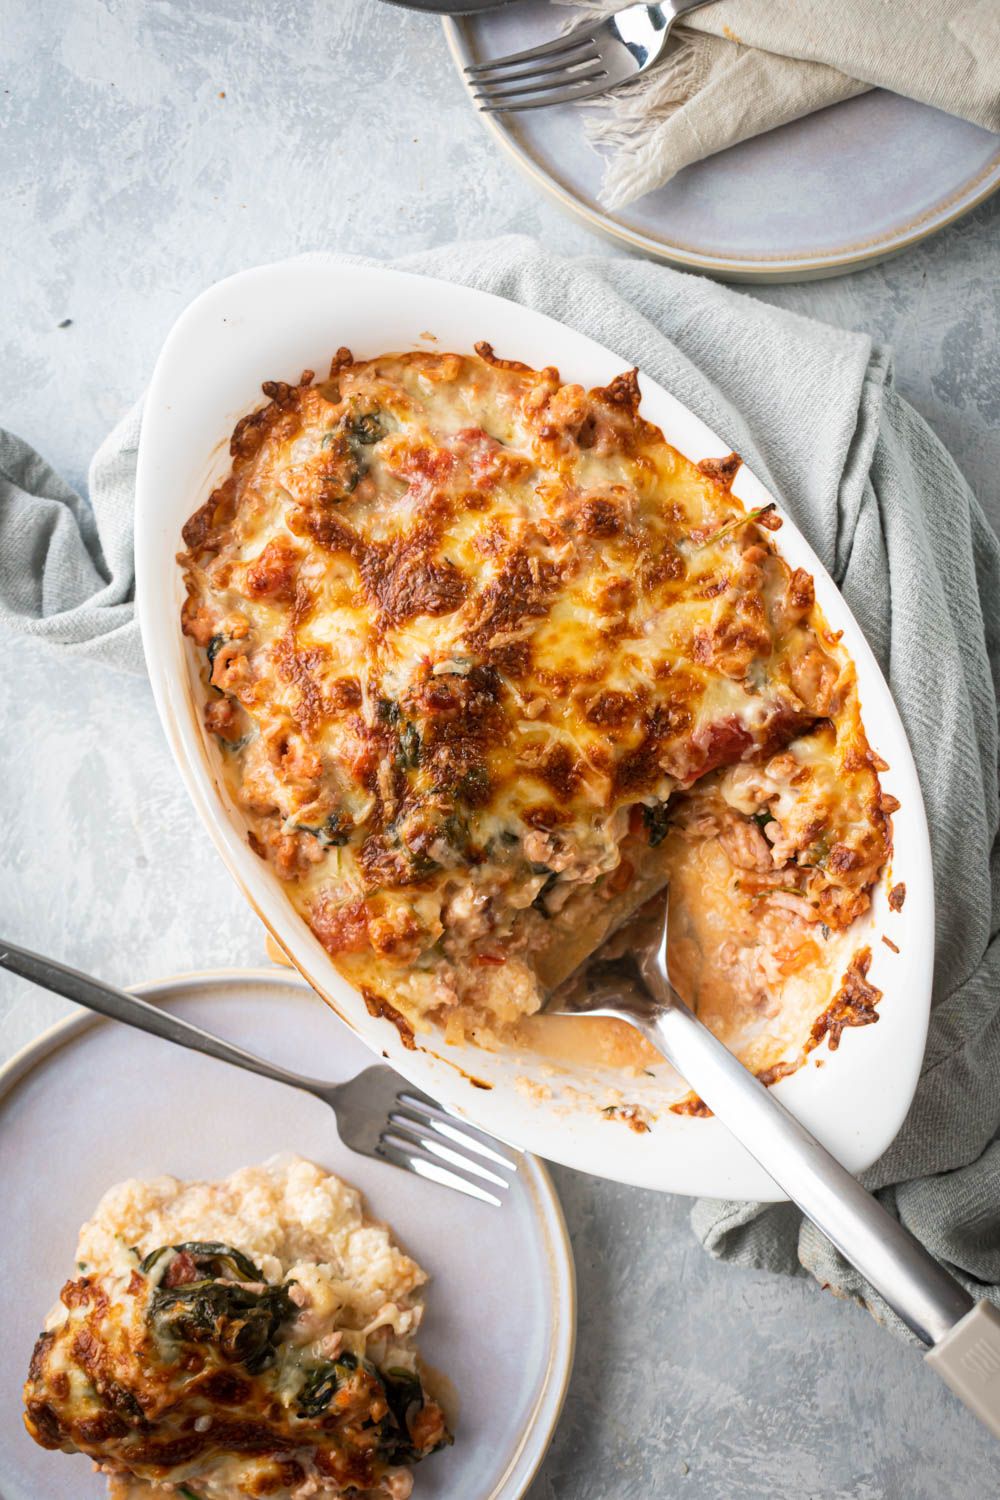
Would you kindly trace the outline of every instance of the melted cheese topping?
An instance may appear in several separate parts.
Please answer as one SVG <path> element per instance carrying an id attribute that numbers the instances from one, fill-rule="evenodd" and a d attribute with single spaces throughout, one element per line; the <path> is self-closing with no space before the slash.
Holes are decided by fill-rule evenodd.
<path id="1" fill-rule="evenodd" d="M 423 1395 L 413 1338 L 422 1314 L 423 1271 L 393 1243 L 388 1230 L 364 1217 L 359 1192 L 301 1158 L 289 1157 L 239 1171 L 221 1182 L 129 1181 L 109 1190 L 78 1238 L 78 1278 L 67 1282 L 34 1351 L 25 1392 L 27 1430 L 45 1447 L 88 1453 L 110 1476 L 110 1496 L 132 1500 L 172 1487 L 201 1500 L 360 1496 L 407 1500 L 413 1484 L 409 1464 L 449 1440 L 440 1409 Z"/>
<path id="2" fill-rule="evenodd" d="M 688 898 L 720 918 L 698 930 L 715 948 L 759 949 L 769 923 L 801 931 L 801 967 L 814 962 L 813 930 L 844 930 L 860 913 L 889 848 L 889 812 L 858 714 L 853 668 L 816 610 L 811 577 L 786 565 L 772 545 L 773 507 L 749 516 L 730 492 L 738 457 L 692 465 L 640 416 L 636 371 L 590 393 L 479 347 L 477 355 L 409 353 L 356 362 L 342 349 L 323 383 L 266 384 L 267 405 L 242 420 L 232 438 L 232 473 L 186 525 L 184 630 L 205 653 L 206 725 L 219 741 L 232 794 L 246 815 L 252 847 L 275 865 L 299 911 L 370 1006 L 410 1030 L 441 1022 L 453 1033 L 486 1034 L 517 1020 L 671 874 Z M 728 949 L 710 957 L 738 1001 L 755 1004 L 776 967 L 749 968 Z M 685 860 L 698 859 L 697 879 L 684 879 Z"/>

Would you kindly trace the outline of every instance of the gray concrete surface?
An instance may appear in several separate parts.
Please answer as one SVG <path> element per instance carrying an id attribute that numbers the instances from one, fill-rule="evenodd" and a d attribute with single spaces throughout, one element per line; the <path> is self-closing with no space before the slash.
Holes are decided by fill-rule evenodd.
<path id="1" fill-rule="evenodd" d="M 454 238 L 522 229 L 567 253 L 595 250 L 591 236 L 559 215 L 499 156 L 466 105 L 436 22 L 362 0 L 128 0 L 5 0 L 1 10 L 0 182 L 5 210 L 1 259 L 0 421 L 29 440 L 79 484 L 96 443 L 143 386 L 163 335 L 184 304 L 208 282 L 246 265 L 323 246 L 385 255 Z M 812 1284 L 719 1267 L 704 1256 L 687 1227 L 688 1204 L 557 1171 L 580 1272 L 579 1358 L 562 1423 L 529 1496 L 541 1500 L 986 1500 L 1000 1492 L 1000 1451 L 921 1366 L 918 1355 Z M 201 833 L 166 752 L 147 686 L 95 667 L 69 667 L 22 645 L 5 649 L 0 677 L 0 916 L 4 933 L 124 983 L 187 968 L 262 961 L 262 935 Z M 951 448 L 996 524 L 1000 524 L 1000 199 L 910 253 L 854 277 L 756 292 L 775 303 L 872 334 L 896 347 L 899 384 Z M 69 1006 L 7 979 L 0 986 L 0 1055 L 10 1054 Z"/>

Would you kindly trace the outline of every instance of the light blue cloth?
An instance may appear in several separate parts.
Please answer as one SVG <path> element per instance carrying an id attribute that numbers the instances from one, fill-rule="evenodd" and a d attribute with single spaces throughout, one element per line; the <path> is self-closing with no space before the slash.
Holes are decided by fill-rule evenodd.
<path id="1" fill-rule="evenodd" d="M 139 402 L 118 424 L 93 458 L 89 472 L 89 505 L 27 443 L 0 428 L 0 633 L 30 636 L 71 656 L 92 658 L 135 673 L 144 673 L 145 664 L 134 607 L 133 509 L 141 408 Z"/>
<path id="2" fill-rule="evenodd" d="M 935 1007 L 924 1069 L 913 1108 L 898 1138 L 864 1181 L 977 1294 L 1000 1300 L 1000 852 L 998 845 L 997 703 L 1000 696 L 1000 546 L 956 466 L 926 424 L 894 391 L 891 357 L 863 335 L 839 331 L 772 308 L 711 282 L 631 259 L 559 259 L 523 236 L 438 248 L 396 262 L 405 269 L 475 286 L 547 312 L 601 342 L 665 386 L 723 437 L 788 509 L 840 586 L 886 673 L 913 746 L 931 827 L 937 899 Z M 141 669 L 141 649 L 132 615 L 131 500 L 140 417 L 136 407 L 103 445 L 90 471 L 90 509 L 30 449 L 8 434 L 0 438 L 0 628 L 132 670 Z M 694 1229 L 713 1256 L 803 1275 L 863 1301 L 900 1330 L 901 1325 L 823 1237 L 789 1205 L 767 1207 L 702 1200 L 693 1208 Z"/>

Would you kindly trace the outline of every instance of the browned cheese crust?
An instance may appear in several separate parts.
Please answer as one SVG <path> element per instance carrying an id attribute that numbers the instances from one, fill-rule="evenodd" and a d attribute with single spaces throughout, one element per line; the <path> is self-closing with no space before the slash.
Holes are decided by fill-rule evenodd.
<path id="1" fill-rule="evenodd" d="M 410 1492 L 408 1465 L 450 1441 L 441 1408 L 426 1398 L 419 1377 L 407 1374 L 404 1385 L 370 1363 L 341 1352 L 327 1361 L 295 1366 L 281 1337 L 297 1313 L 294 1281 L 278 1288 L 251 1283 L 245 1292 L 236 1280 L 204 1281 L 211 1273 L 186 1249 L 167 1251 L 166 1275 L 148 1274 L 135 1254 L 131 1275 L 109 1270 L 68 1281 L 60 1292 L 65 1320 L 37 1338 L 24 1390 L 26 1429 L 43 1448 L 89 1455 L 131 1495 L 191 1483 L 184 1492 L 210 1497 L 267 1496 L 280 1500 L 297 1496 L 406 1497 Z M 273 1348 L 261 1344 L 269 1321 Z"/>
<path id="2" fill-rule="evenodd" d="M 206 717 L 254 850 L 276 868 L 303 918 L 372 1011 L 389 1005 L 410 1036 L 440 1023 L 450 1035 L 493 1035 L 537 1008 L 548 989 L 669 877 L 679 905 L 677 970 L 711 1024 L 779 1002 L 787 986 L 826 971 L 825 1003 L 843 955 L 826 946 L 862 914 L 890 849 L 892 808 L 860 720 L 853 666 L 816 608 L 812 576 L 789 568 L 773 546 L 774 507 L 748 514 L 732 492 L 738 457 L 691 464 L 642 416 L 635 370 L 592 392 L 478 347 L 476 355 L 408 353 L 357 361 L 341 349 L 326 380 L 264 386 L 267 403 L 236 426 L 230 474 L 185 525 L 183 630 L 202 654 Z"/>

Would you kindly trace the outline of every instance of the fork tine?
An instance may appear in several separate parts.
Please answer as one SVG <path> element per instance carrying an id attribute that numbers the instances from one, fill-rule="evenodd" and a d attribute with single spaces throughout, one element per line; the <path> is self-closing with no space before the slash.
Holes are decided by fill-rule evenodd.
<path id="1" fill-rule="evenodd" d="M 519 99 L 506 102 L 502 99 L 497 102 L 479 102 L 478 107 L 480 112 L 520 111 L 544 107 L 565 102 L 572 102 L 604 94 L 613 86 L 606 76 L 596 82 L 568 86 L 562 89 L 550 90 L 528 100 Z"/>
<path id="2" fill-rule="evenodd" d="M 419 1119 L 424 1128 L 430 1125 L 458 1145 L 488 1158 L 499 1166 L 516 1173 L 521 1153 L 519 1146 L 511 1146 L 509 1142 L 500 1142 L 479 1128 L 449 1114 L 426 1095 L 408 1087 L 396 1094 L 396 1104 Z M 501 1146 L 511 1154 L 505 1156 Z"/>
<path id="3" fill-rule="evenodd" d="M 512 1172 L 517 1172 L 517 1164 L 486 1143 L 448 1122 L 421 1114 L 415 1110 L 396 1110 L 389 1113 L 389 1123 L 404 1125 L 425 1132 L 429 1129 L 454 1144 L 463 1152 L 473 1152 L 496 1165 Z"/>
<path id="4" fill-rule="evenodd" d="M 594 81 L 598 79 L 607 79 L 607 71 L 597 58 L 586 72 L 546 74 L 537 76 L 531 80 L 514 87 L 486 85 L 475 91 L 474 98 L 479 102 L 495 104 L 524 95 L 536 95 L 564 84 L 571 84 Z"/>
<path id="5" fill-rule="evenodd" d="M 583 39 L 592 40 L 594 32 L 599 26 L 601 18 L 585 21 L 551 41 L 478 64 L 467 65 L 464 71 L 468 74 L 473 75 L 504 68 L 522 62 L 531 61 L 544 56 L 554 56 Z"/>
<path id="6" fill-rule="evenodd" d="M 408 1152 L 381 1143 L 376 1149 L 377 1155 L 396 1167 L 410 1171 L 424 1179 L 452 1189 L 492 1206 L 502 1207 L 502 1200 L 478 1185 L 445 1168 L 439 1163 L 419 1152 Z"/>
<path id="7" fill-rule="evenodd" d="M 417 1107 L 440 1121 L 447 1121 L 463 1133 L 472 1136 L 496 1150 L 502 1147 L 511 1154 L 511 1164 L 523 1157 L 525 1149 L 512 1140 L 490 1134 L 452 1110 L 445 1110 L 444 1105 L 406 1083 L 397 1095 L 396 1102 L 408 1110 Z"/>
<path id="8" fill-rule="evenodd" d="M 391 1121 L 382 1133 L 380 1141 L 398 1148 L 418 1149 L 429 1158 L 436 1159 L 450 1168 L 459 1170 L 462 1174 L 477 1178 L 505 1191 L 509 1188 L 507 1179 L 480 1163 L 469 1159 L 446 1144 L 430 1137 L 419 1128 Z"/>
<path id="9" fill-rule="evenodd" d="M 406 1099 L 441 1112 L 441 1106 L 431 1097 L 407 1081 L 400 1079 L 400 1088 L 398 1094 L 400 1100 Z"/>
<path id="10" fill-rule="evenodd" d="M 488 72 L 470 76 L 469 82 L 472 86 L 501 84 L 514 81 L 537 73 L 558 71 L 597 58 L 599 54 L 594 42 L 588 38 L 583 39 L 560 53 L 535 57 L 501 70 L 493 69 Z"/>

